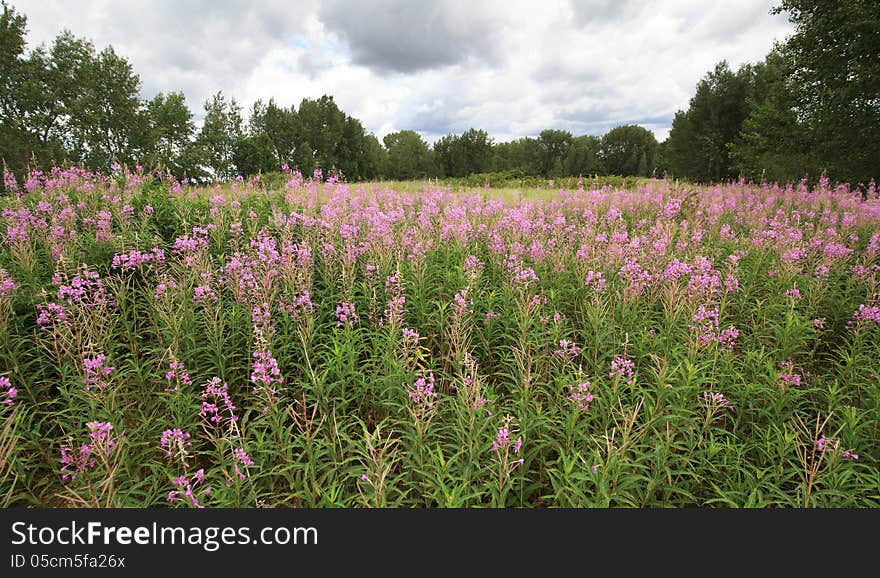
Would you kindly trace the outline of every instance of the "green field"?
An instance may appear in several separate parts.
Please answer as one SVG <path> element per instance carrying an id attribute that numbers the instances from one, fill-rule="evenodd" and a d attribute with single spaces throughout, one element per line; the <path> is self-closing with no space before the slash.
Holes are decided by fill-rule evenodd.
<path id="1" fill-rule="evenodd" d="M 707 187 L 647 178 L 625 189 L 591 182 L 528 188 L 467 187 L 441 182 L 324 183 L 292 174 L 273 186 L 244 182 L 197 189 L 160 175 L 122 172 L 107 176 L 58 168 L 1 199 L 3 244 L 0 250 L 0 502 L 5 507 L 526 507 L 877 507 L 880 503 L 880 310 L 878 306 L 880 200 L 845 187 L 735 183 Z"/>

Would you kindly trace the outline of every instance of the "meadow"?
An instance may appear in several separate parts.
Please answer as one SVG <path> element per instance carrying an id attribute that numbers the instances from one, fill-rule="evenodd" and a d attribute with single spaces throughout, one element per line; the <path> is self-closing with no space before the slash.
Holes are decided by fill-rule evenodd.
<path id="1" fill-rule="evenodd" d="M 347 183 L 286 170 L 282 181 L 271 187 L 257 179 L 198 187 L 164 175 L 120 168 L 109 175 L 57 168 L 18 184 L 7 175 L 7 195 L 0 198 L 0 505 L 7 507 L 341 507 L 859 508 L 880 506 L 880 264 L 880 203 L 876 190 L 798 182 L 784 185 L 737 182 L 706 186 L 648 178 L 631 187 L 579 185 L 530 191 L 448 187 L 440 183 Z"/>

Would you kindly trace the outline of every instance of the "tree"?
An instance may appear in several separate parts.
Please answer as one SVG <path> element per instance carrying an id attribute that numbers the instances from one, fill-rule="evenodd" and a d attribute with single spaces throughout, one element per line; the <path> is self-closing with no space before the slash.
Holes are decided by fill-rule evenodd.
<path id="1" fill-rule="evenodd" d="M 260 100 L 255 101 L 250 117 L 248 133 L 253 136 L 264 134 L 268 137 L 275 157 L 277 167 L 286 164 L 291 165 L 295 164 L 294 156 L 299 137 L 299 124 L 295 107 L 285 108 L 280 107 L 275 103 L 274 99 L 270 99 L 267 105 Z"/>
<path id="2" fill-rule="evenodd" d="M 28 150 L 30 142 L 25 124 L 26 112 L 20 99 L 22 85 L 29 76 L 24 56 L 26 43 L 24 38 L 27 31 L 27 20 L 24 15 L 18 14 L 3 1 L 0 17 L 0 157 L 7 168 L 18 171 L 28 164 L 30 155 Z"/>
<path id="3" fill-rule="evenodd" d="M 320 167 L 326 172 L 338 168 L 339 151 L 343 138 L 346 116 L 335 103 L 332 96 L 324 95 L 317 100 L 309 99 L 302 99 L 297 112 L 300 146 L 309 150 L 297 150 L 297 164 L 302 171 L 311 171 L 315 166 Z"/>
<path id="4" fill-rule="evenodd" d="M 604 174 L 605 170 L 598 156 L 598 152 L 601 142 L 601 137 L 590 135 L 582 135 L 572 139 L 571 145 L 563 161 L 564 172 L 566 176 L 578 176 L 594 174 Z"/>
<path id="5" fill-rule="evenodd" d="M 804 177 L 816 163 L 811 147 L 808 130 L 799 117 L 796 94 L 785 73 L 789 66 L 784 61 L 786 57 L 777 50 L 772 50 L 763 61 L 754 66 L 755 79 L 753 89 L 747 100 L 749 115 L 744 121 L 737 139 L 729 145 L 733 167 L 742 176 L 761 181 L 789 182 Z"/>
<path id="6" fill-rule="evenodd" d="M 387 179 L 390 173 L 388 156 L 388 152 L 381 144 L 376 136 L 372 134 L 367 134 L 364 141 L 363 154 L 363 178 L 368 179 Z"/>
<path id="7" fill-rule="evenodd" d="M 427 178 L 435 175 L 431 151 L 426 143 L 419 134 L 411 130 L 404 130 L 388 134 L 382 139 L 388 152 L 389 170 L 389 176 L 394 179 L 403 180 Z"/>
<path id="8" fill-rule="evenodd" d="M 228 180 L 235 175 L 234 155 L 237 144 L 243 138 L 241 108 L 233 96 L 228 102 L 220 90 L 204 104 L 205 116 L 197 141 L 204 154 L 204 162 L 210 170 L 215 179 Z"/>
<path id="9" fill-rule="evenodd" d="M 235 143 L 233 155 L 233 162 L 239 175 L 247 177 L 261 173 L 274 171 L 278 169 L 272 142 L 266 132 L 255 135 L 250 135 L 243 137 Z"/>
<path id="10" fill-rule="evenodd" d="M 139 77 L 125 58 L 116 54 L 112 47 L 108 46 L 95 57 L 86 63 L 80 79 L 86 87 L 72 105 L 70 113 L 70 127 L 72 138 L 72 149 L 68 152 L 77 160 L 96 170 L 109 170 L 114 163 L 133 164 L 139 157 L 145 141 L 147 129 L 145 118 L 141 113 L 141 102 L 138 97 L 141 85 Z"/>
<path id="11" fill-rule="evenodd" d="M 493 148 L 493 171 L 521 171 L 524 175 L 535 176 L 541 174 L 542 150 L 538 139 L 530 137 L 524 137 L 514 140 L 495 144 Z"/>
<path id="12" fill-rule="evenodd" d="M 735 174 L 729 154 L 728 144 L 734 142 L 749 111 L 746 101 L 752 81 L 752 68 L 745 64 L 735 73 L 731 71 L 726 61 L 722 61 L 698 83 L 695 95 L 690 99 L 688 111 L 678 111 L 674 117 L 667 144 L 667 161 L 675 176 L 705 182 L 732 178 Z"/>
<path id="13" fill-rule="evenodd" d="M 338 147 L 338 155 L 337 164 L 338 168 L 347 179 L 356 181 L 374 178 L 378 175 L 380 160 L 374 147 L 379 147 L 379 143 L 373 135 L 368 135 L 359 120 L 350 116 L 346 116 L 344 121 L 342 139 Z"/>
<path id="14" fill-rule="evenodd" d="M 795 30 L 782 47 L 787 74 L 797 100 L 798 112 L 810 134 L 813 149 L 821 166 L 832 179 L 866 183 L 870 178 L 880 176 L 880 84 L 880 5 L 874 0 L 844 0 L 833 2 L 818 0 L 784 0 L 771 12 L 786 13 Z"/>
<path id="15" fill-rule="evenodd" d="M 540 173 L 545 177 L 554 177 L 563 176 L 563 166 L 564 160 L 571 146 L 573 138 L 571 132 L 560 130 L 546 129 L 541 132 L 538 140 Z"/>
<path id="16" fill-rule="evenodd" d="M 172 92 L 167 95 L 160 93 L 146 103 L 144 110 L 147 127 L 146 140 L 140 162 L 155 167 L 163 167 L 175 176 L 182 178 L 184 167 L 180 159 L 189 144 L 195 129 L 191 112 L 186 104 L 185 98 L 182 92 Z"/>
<path id="17" fill-rule="evenodd" d="M 458 146 L 459 137 L 452 134 L 448 134 L 435 141 L 433 149 L 439 175 L 445 177 L 460 177 L 466 175 L 465 161 L 462 147 Z"/>
<path id="18" fill-rule="evenodd" d="M 655 152 L 658 145 L 656 138 L 651 131 L 637 125 L 624 125 L 613 128 L 601 138 L 597 155 L 608 173 L 623 176 L 650 176 L 655 168 Z"/>
<path id="19" fill-rule="evenodd" d="M 458 136 L 454 135 L 447 135 L 436 141 L 433 148 L 439 172 L 442 176 L 455 177 L 463 177 L 471 174 L 485 172 L 490 169 L 492 162 L 492 140 L 485 131 L 471 128 Z"/>

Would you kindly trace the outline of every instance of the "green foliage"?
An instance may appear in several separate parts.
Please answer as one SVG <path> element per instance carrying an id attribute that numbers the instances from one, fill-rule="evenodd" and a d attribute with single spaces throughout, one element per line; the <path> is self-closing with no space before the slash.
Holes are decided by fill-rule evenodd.
<path id="1" fill-rule="evenodd" d="M 540 145 L 537 139 L 529 137 L 524 137 L 513 141 L 496 143 L 493 149 L 494 156 L 493 167 L 495 172 L 518 170 L 527 175 L 542 175 L 540 160 Z"/>
<path id="2" fill-rule="evenodd" d="M 584 135 L 573 138 L 567 154 L 563 161 L 563 169 L 565 175 L 574 176 L 581 176 L 601 174 L 607 174 L 609 172 L 603 164 L 599 156 L 600 145 L 602 140 L 600 137 L 591 135 Z"/>
<path id="3" fill-rule="evenodd" d="M 852 327 L 853 311 L 873 298 L 877 224 L 868 201 L 824 189 L 786 198 L 783 187 L 698 187 L 640 177 L 559 178 L 552 181 L 515 172 L 479 174 L 488 181 L 452 193 L 423 181 L 414 195 L 394 185 L 299 182 L 288 173 L 266 172 L 255 182 L 172 191 L 171 181 L 123 172 L 107 182 L 65 185 L 0 200 L 8 229 L 22 207 L 44 215 L 75 214 L 75 231 L 58 254 L 49 228 L 32 227 L 25 242 L 0 247 L 0 265 L 16 285 L 0 293 L 0 372 L 18 391 L 10 407 L 0 386 L 0 505 L 7 506 L 189 507 L 194 504 L 175 480 L 186 475 L 200 504 L 210 507 L 878 507 L 879 403 L 878 325 L 869 318 Z M 37 306 L 61 300 L 55 273 L 68 280 L 82 263 L 99 275 L 113 306 L 65 304 L 74 323 L 40 328 Z M 117 444 L 74 480 L 60 478 L 60 451 L 87 442 L 91 420 L 112 422 Z M 696 339 L 698 305 L 717 298 L 720 327 L 741 331 L 733 349 Z M 216 425 L 200 414 L 211 400 L 206 386 L 215 376 L 225 383 L 238 420 Z M 284 380 L 273 398 L 258 384 L 254 351 L 271 351 Z M 546 196 L 520 202 L 495 195 L 496 180 L 517 178 L 546 188 Z M 83 357 L 107 354 L 106 389 L 87 391 Z M 806 253 L 797 264 L 784 256 L 790 248 L 845 239 L 849 251 Z M 652 281 L 642 288 L 627 276 L 621 247 L 636 253 Z M 113 264 L 115 255 L 161 249 L 165 258 L 125 269 Z M 168 455 L 160 440 L 174 427 L 192 435 Z M 433 403 L 418 403 L 412 395 L 418 382 L 433 385 Z M 97 238 L 93 216 L 110 213 L 110 237 Z M 352 303 L 358 321 L 340 324 L 337 306 Z M 630 377 L 612 371 L 619 355 L 634 364 Z M 694 268 L 680 279 L 667 274 L 680 260 Z M 584 279 L 597 270 L 608 283 L 600 289 Z M 312 310 L 297 310 L 293 304 L 308 291 Z M 270 302 L 268 328 L 260 323 L 263 298 Z M 397 296 L 405 297 L 399 319 L 389 315 Z M 588 408 L 579 407 L 575 392 L 592 394 Z M 781 226 L 804 236 L 771 237 Z M 497 241 L 522 253 L 498 252 Z M 215 298 L 196 298 L 207 285 Z"/>
<path id="4" fill-rule="evenodd" d="M 871 0 L 848 0 L 829 3 L 816 0 L 784 0 L 772 11 L 786 14 L 795 28 L 782 47 L 787 77 L 793 88 L 792 97 L 811 137 L 811 151 L 816 157 L 820 169 L 824 169 L 833 180 L 866 183 L 872 178 L 877 178 L 880 165 L 880 153 L 876 144 L 880 136 L 880 103 L 877 92 L 880 75 L 880 5 Z"/>
<path id="5" fill-rule="evenodd" d="M 296 106 L 282 107 L 273 99 L 255 101 L 245 122 L 240 104 L 218 92 L 205 103 L 205 122 L 197 133 L 182 92 L 161 93 L 146 101 L 139 98 L 141 82 L 128 60 L 109 46 L 98 52 L 91 42 L 63 30 L 50 45 L 26 50 L 27 18 L 4 2 L 0 25 L 0 161 L 22 181 L 30 170 L 73 164 L 104 172 L 115 164 L 159 169 L 194 182 L 227 181 L 234 177 L 279 170 L 284 164 L 310 176 L 315 168 L 351 181 L 440 177 L 458 179 L 487 174 L 512 172 L 542 179 L 612 175 L 643 177 L 661 175 L 707 183 L 741 178 L 782 182 L 808 177 L 815 182 L 820 175 L 866 188 L 880 164 L 875 142 L 880 138 L 880 106 L 877 101 L 880 10 L 870 0 L 849 0 L 829 6 L 814 0 L 785 0 L 770 12 L 787 14 L 796 32 L 773 48 L 763 61 L 732 70 L 724 59 L 699 82 L 686 110 L 676 111 L 668 139 L 658 144 L 649 130 L 633 125 L 616 126 L 603 135 L 573 135 L 566 130 L 549 129 L 507 142 L 495 142 L 483 129 L 471 128 L 459 135 L 447 134 L 429 147 L 415 131 L 402 130 L 379 139 L 338 107 L 331 95 L 304 99 Z"/>
<path id="6" fill-rule="evenodd" d="M 205 155 L 205 163 L 215 178 L 222 180 L 228 180 L 235 176 L 236 172 L 234 161 L 236 146 L 242 137 L 242 124 L 241 107 L 233 97 L 228 102 L 220 90 L 204 105 L 205 117 L 196 141 Z"/>
<path id="7" fill-rule="evenodd" d="M 195 131 L 192 114 L 186 104 L 185 97 L 182 92 L 172 92 L 167 95 L 160 93 L 146 103 L 146 107 L 142 112 L 146 117 L 147 131 L 141 161 L 144 166 L 162 168 L 179 178 L 183 178 L 188 168 L 185 153 Z"/>
<path id="8" fill-rule="evenodd" d="M 648 177 L 655 173 L 657 167 L 655 158 L 658 143 L 653 133 L 642 127 L 634 125 L 624 125 L 612 129 L 602 137 L 598 147 L 597 155 L 604 168 L 611 174 L 626 176 L 635 176 Z"/>
<path id="9" fill-rule="evenodd" d="M 463 177 L 475 173 L 486 172 L 492 161 L 492 152 L 493 144 L 491 139 L 485 131 L 471 128 L 460 135 L 446 135 L 434 143 L 433 150 L 439 170 L 440 176 L 449 177 Z"/>
<path id="10" fill-rule="evenodd" d="M 810 167 L 815 167 L 816 163 L 810 150 L 809 136 L 795 106 L 795 92 L 786 76 L 784 57 L 779 51 L 773 50 L 764 61 L 754 66 L 754 87 L 747 99 L 749 114 L 743 123 L 737 139 L 728 145 L 733 166 L 739 174 L 759 182 L 789 182 L 800 179 Z"/>
<path id="11" fill-rule="evenodd" d="M 570 132 L 561 130 L 546 129 L 541 132 L 538 139 L 538 164 L 542 175 L 547 178 L 552 177 L 563 176 L 564 166 L 564 161 L 568 154 L 572 143 L 572 136 Z"/>
<path id="12" fill-rule="evenodd" d="M 432 152 L 425 141 L 417 132 L 410 130 L 404 130 L 387 134 L 383 139 L 385 147 L 388 152 L 388 174 L 392 179 L 405 180 L 430 178 L 436 174 Z"/>
<path id="13" fill-rule="evenodd" d="M 735 141 L 749 112 L 746 101 L 754 76 L 752 67 L 748 65 L 741 66 L 737 72 L 732 72 L 726 61 L 722 61 L 698 83 L 695 95 L 690 99 L 688 111 L 678 111 L 675 115 L 668 139 L 666 158 L 670 172 L 676 177 L 701 182 L 717 182 L 735 177 L 728 145 Z"/>
<path id="14" fill-rule="evenodd" d="M 673 176 L 706 182 L 745 177 L 762 181 L 784 182 L 805 177 L 815 182 L 820 176 L 866 188 L 871 180 L 877 178 L 880 158 L 875 142 L 880 138 L 880 109 L 876 88 L 880 75 L 880 7 L 870 0 L 852 0 L 830 3 L 808 0 L 784 0 L 770 12 L 787 14 L 796 31 L 783 42 L 777 44 L 762 62 L 743 66 L 734 74 L 723 60 L 700 82 L 687 110 L 676 113 L 667 143 L 664 160 Z"/>
<path id="15" fill-rule="evenodd" d="M 246 177 L 277 169 L 276 159 L 271 141 L 266 133 L 262 133 L 256 136 L 246 136 L 236 142 L 233 157 L 233 162 L 239 175 Z"/>

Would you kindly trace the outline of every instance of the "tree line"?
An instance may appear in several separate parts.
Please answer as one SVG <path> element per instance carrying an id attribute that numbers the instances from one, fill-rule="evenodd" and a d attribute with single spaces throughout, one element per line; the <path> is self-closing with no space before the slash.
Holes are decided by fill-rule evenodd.
<path id="1" fill-rule="evenodd" d="M 823 174 L 835 182 L 866 184 L 880 176 L 880 4 L 874 0 L 784 0 L 771 11 L 786 14 L 794 27 L 793 35 L 775 45 L 762 61 L 732 70 L 726 61 L 719 62 L 699 83 L 686 111 L 676 112 L 668 138 L 663 144 L 668 170 L 681 178 L 710 182 L 745 177 L 759 181 L 789 182 L 805 177 L 815 178 Z"/>
<path id="2" fill-rule="evenodd" d="M 546 129 L 537 136 L 496 143 L 484 130 L 472 128 L 459 134 L 449 134 L 430 144 L 413 129 L 387 134 L 380 140 L 338 107 L 331 96 L 302 100 L 298 106 L 281 107 L 273 99 L 256 101 L 246 113 L 238 102 L 219 91 L 204 103 L 203 123 L 197 128 L 182 92 L 161 93 L 146 101 L 140 98 L 141 81 L 129 62 L 110 47 L 97 51 L 91 42 L 64 31 L 49 45 L 26 50 L 27 18 L 3 1 L 0 19 L 0 158 L 7 169 L 20 175 L 31 169 L 70 163 L 105 172 L 115 164 L 142 165 L 196 181 L 224 180 L 275 171 L 285 165 L 310 175 L 314 168 L 352 180 L 444 178 L 496 172 L 551 178 L 584 175 L 668 176 L 709 183 L 740 178 L 773 181 L 789 181 L 823 174 L 837 181 L 864 183 L 880 174 L 880 91 L 880 8 L 873 0 L 848 0 L 832 3 L 815 0 L 783 0 L 775 12 L 786 12 L 796 31 L 783 43 L 777 42 L 764 60 L 732 70 L 726 61 L 719 62 L 698 84 L 687 109 L 676 112 L 668 138 L 659 143 L 651 131 L 633 124 L 615 127 L 603 135 L 574 135 L 566 130 Z"/>

